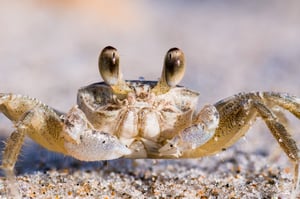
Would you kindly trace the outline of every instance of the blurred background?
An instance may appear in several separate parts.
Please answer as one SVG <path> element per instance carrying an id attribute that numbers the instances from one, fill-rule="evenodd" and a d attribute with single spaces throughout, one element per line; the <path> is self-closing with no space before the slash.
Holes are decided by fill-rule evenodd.
<path id="1" fill-rule="evenodd" d="M 299 84 L 300 64 L 300 3 L 296 1 L 196 1 L 185 2 L 181 1 L 102 1 L 94 0 L 88 1 L 73 0 L 53 1 L 49 0 L 9 1 L 3 0 L 0 9 L 0 82 L 1 92 L 10 92 L 26 94 L 39 98 L 46 103 L 63 110 L 67 110 L 75 101 L 75 96 L 78 88 L 87 84 L 101 80 L 98 72 L 97 63 L 99 53 L 106 45 L 111 45 L 117 48 L 121 56 L 121 63 L 124 79 L 136 79 L 141 76 L 147 79 L 159 79 L 164 55 L 168 49 L 175 46 L 180 48 L 185 52 L 187 63 L 186 75 L 181 84 L 201 92 L 201 103 L 214 102 L 225 97 L 242 91 L 265 90 L 285 91 L 300 95 Z"/>
<path id="2" fill-rule="evenodd" d="M 275 0 L 271 1 L 205 1 L 132 1 L 120 0 L 108 1 L 92 0 L 88 1 L 72 0 L 30 0 L 26 1 L 8 0 L 2 0 L 0 8 L 0 92 L 10 92 L 28 95 L 39 99 L 45 103 L 60 110 L 67 111 L 76 101 L 76 94 L 79 87 L 98 81 L 102 81 L 98 73 L 97 62 L 99 53 L 106 45 L 112 45 L 119 50 L 124 79 L 136 79 L 140 77 L 151 80 L 157 80 L 161 74 L 163 58 L 168 49 L 175 46 L 181 48 L 185 53 L 187 64 L 186 74 L 181 84 L 201 93 L 200 104 L 213 103 L 221 99 L 240 92 L 268 90 L 288 92 L 300 96 L 300 36 L 300 2 L 296 0 L 292 1 Z M 246 146 L 250 151 L 259 149 L 268 150 L 279 147 L 271 138 L 269 149 L 265 149 L 265 136 L 269 137 L 267 128 L 262 127 L 266 132 L 254 134 Z M 0 134 L 7 136 L 12 130 L 11 124 L 4 116 L 0 114 Z"/>

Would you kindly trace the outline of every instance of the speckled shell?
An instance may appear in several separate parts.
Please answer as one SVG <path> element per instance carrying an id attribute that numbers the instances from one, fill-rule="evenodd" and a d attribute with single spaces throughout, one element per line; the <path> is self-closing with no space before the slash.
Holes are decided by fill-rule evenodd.
<path id="1" fill-rule="evenodd" d="M 166 94 L 156 95 L 150 90 L 158 83 L 153 81 L 127 81 L 128 86 L 133 90 L 127 94 L 114 94 L 111 87 L 102 82 L 93 84 L 86 87 L 81 88 L 78 93 L 77 103 L 79 107 L 84 113 L 95 129 L 117 136 L 124 144 L 139 151 L 138 156 L 156 156 L 158 148 L 165 144 L 166 140 L 171 138 L 179 132 L 191 124 L 198 99 L 198 93 L 179 86 L 173 88 Z M 142 153 L 147 153 L 147 155 Z"/>

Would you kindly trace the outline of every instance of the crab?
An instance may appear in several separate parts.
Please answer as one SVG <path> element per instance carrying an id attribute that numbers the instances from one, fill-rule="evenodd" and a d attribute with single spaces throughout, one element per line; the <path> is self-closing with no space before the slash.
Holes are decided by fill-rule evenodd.
<path id="1" fill-rule="evenodd" d="M 298 191 L 299 181 L 299 150 L 295 141 L 285 127 L 285 117 L 278 108 L 284 108 L 300 119 L 300 99 L 287 93 L 273 92 L 257 92 L 241 93 L 222 100 L 214 104 L 208 104 L 197 112 L 197 105 L 199 93 L 178 85 L 183 77 L 185 70 L 185 61 L 184 54 L 179 48 L 172 48 L 166 53 L 161 78 L 157 81 L 133 80 L 123 80 L 119 64 L 119 55 L 115 47 L 107 46 L 101 52 L 99 58 L 99 71 L 104 81 L 86 86 L 79 89 L 77 97 L 77 104 L 66 113 L 54 109 L 31 97 L 8 93 L 0 93 L 0 111 L 14 123 L 15 129 L 8 139 L 3 154 L 1 167 L 8 179 L 13 179 L 14 175 L 13 170 L 26 135 L 48 150 L 70 156 L 83 161 L 93 161 L 108 160 L 120 158 L 154 158 L 158 159 L 197 158 L 215 154 L 231 146 L 245 134 L 249 128 L 258 117 L 262 118 L 281 147 L 291 161 L 295 164 L 294 187 L 294 192 Z"/>

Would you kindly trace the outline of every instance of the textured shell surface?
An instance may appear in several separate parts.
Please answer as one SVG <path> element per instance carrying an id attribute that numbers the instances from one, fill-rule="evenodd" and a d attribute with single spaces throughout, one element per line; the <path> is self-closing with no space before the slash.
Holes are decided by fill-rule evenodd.
<path id="1" fill-rule="evenodd" d="M 191 124 L 196 106 L 198 101 L 198 93 L 179 86 L 172 88 L 169 92 L 162 94 L 155 94 L 152 90 L 157 83 L 156 81 L 137 81 L 125 81 L 130 90 L 127 94 L 117 94 L 112 91 L 111 87 L 107 85 L 103 82 L 97 83 L 84 87 L 79 90 L 77 99 L 79 107 L 85 114 L 95 129 L 117 136 L 121 142 L 137 153 L 130 155 L 136 158 L 141 157 L 153 157 L 158 156 L 158 149 L 163 145 L 171 138 L 179 132 Z"/>

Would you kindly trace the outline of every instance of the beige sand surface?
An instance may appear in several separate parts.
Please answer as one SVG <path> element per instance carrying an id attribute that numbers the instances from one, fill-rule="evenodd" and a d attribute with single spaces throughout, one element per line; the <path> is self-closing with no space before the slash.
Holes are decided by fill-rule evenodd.
<path id="1" fill-rule="evenodd" d="M 77 88 L 101 80 L 98 73 L 97 60 L 99 51 L 108 44 L 119 48 L 124 77 L 128 79 L 136 79 L 142 76 L 146 79 L 156 80 L 160 76 L 163 57 L 168 48 L 176 46 L 184 50 L 188 67 L 182 84 L 200 92 L 201 96 L 200 106 L 207 103 L 213 103 L 228 96 L 244 91 L 268 90 L 288 92 L 300 96 L 300 65 L 300 5 L 299 1 L 188 1 L 82 1 L 78 0 L 72 1 L 28 0 L 30 1 L 2 0 L 0 9 L 0 92 L 10 92 L 24 94 L 40 99 L 45 103 L 60 110 L 66 111 L 75 103 Z M 241 141 L 228 150 L 216 156 L 193 160 L 118 160 L 105 162 L 85 163 L 45 151 L 30 140 L 24 145 L 22 154 L 16 168 L 18 175 L 18 181 L 24 198 L 202 198 L 288 198 L 291 189 L 293 173 L 291 165 L 263 123 L 259 121 Z M 4 116 L 0 114 L 0 140 L 4 141 L 12 130 L 12 125 Z M 292 121 L 293 136 L 300 142 L 299 130 L 300 122 L 291 117 Z M 0 196 L 5 199 L 3 183 L 6 179 L 0 175 Z"/>

